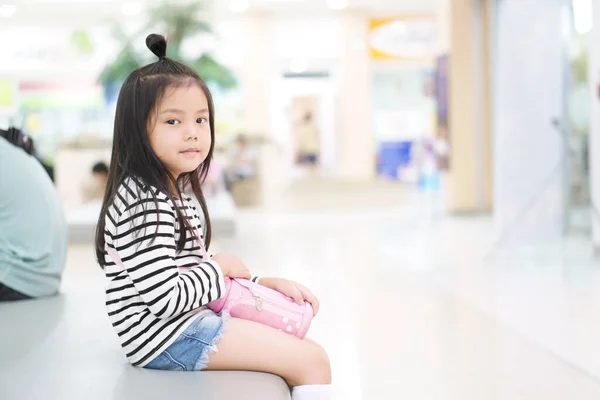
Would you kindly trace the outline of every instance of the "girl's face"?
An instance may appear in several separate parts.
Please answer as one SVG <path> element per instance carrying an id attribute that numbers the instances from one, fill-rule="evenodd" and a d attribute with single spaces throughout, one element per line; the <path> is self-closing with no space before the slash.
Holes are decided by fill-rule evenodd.
<path id="1" fill-rule="evenodd" d="M 209 152 L 211 144 L 211 132 L 209 122 L 209 108 L 206 96 L 200 87 L 195 83 L 187 87 L 168 89 L 157 106 L 155 114 L 149 119 L 148 134 L 150 144 L 153 151 L 169 172 L 176 178 L 182 173 L 190 172 L 196 169 L 206 158 Z"/>

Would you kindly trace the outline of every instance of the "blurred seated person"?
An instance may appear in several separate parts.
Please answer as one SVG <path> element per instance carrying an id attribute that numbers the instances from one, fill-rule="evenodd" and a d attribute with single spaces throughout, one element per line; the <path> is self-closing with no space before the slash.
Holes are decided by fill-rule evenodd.
<path id="1" fill-rule="evenodd" d="M 213 158 L 210 165 L 208 172 L 202 186 L 203 188 L 203 193 L 208 196 L 214 197 L 226 190 L 225 177 L 225 173 L 219 162 L 217 158 Z"/>
<path id="2" fill-rule="evenodd" d="M 84 185 L 82 189 L 84 202 L 87 202 L 97 200 L 103 200 L 108 179 L 108 175 L 109 171 L 108 165 L 103 162 L 98 162 L 93 165 L 91 173 L 92 173 L 92 179 Z"/>
<path id="3" fill-rule="evenodd" d="M 40 162 L 52 181 L 54 181 L 54 168 L 49 164 L 43 161 L 35 152 L 32 139 L 27 135 L 20 130 L 14 127 L 10 127 L 6 130 L 0 129 L 0 137 L 4 138 L 15 145 L 21 148 L 28 154 L 36 158 Z"/>
<path id="4" fill-rule="evenodd" d="M 234 148 L 230 154 L 228 165 L 225 172 L 228 191 L 235 182 L 247 179 L 256 175 L 258 167 L 258 157 L 255 149 L 250 146 L 248 139 L 245 135 L 239 135 L 236 139 Z"/>
<path id="5" fill-rule="evenodd" d="M 0 132 L 0 302 L 42 297 L 58 294 L 63 270 L 65 265 L 67 248 L 67 225 L 58 195 L 50 178 L 39 161 L 33 157 L 33 141 L 19 131 L 12 130 L 9 135 L 4 131 Z"/>
<path id="6" fill-rule="evenodd" d="M 20 148 L 28 154 L 30 155 L 34 155 L 34 148 L 32 139 L 27 135 L 20 130 L 14 127 L 10 127 L 6 130 L 0 130 L 0 136 L 7 140 L 7 141 Z"/>
<path id="7" fill-rule="evenodd" d="M 218 196 L 220 193 L 225 191 L 225 185 L 224 172 L 218 161 L 214 157 L 211 161 L 209 169 L 202 183 L 202 192 L 205 198 Z M 195 195 L 189 183 L 181 189 L 194 200 Z M 198 174 L 201 180 L 201 173 Z"/>

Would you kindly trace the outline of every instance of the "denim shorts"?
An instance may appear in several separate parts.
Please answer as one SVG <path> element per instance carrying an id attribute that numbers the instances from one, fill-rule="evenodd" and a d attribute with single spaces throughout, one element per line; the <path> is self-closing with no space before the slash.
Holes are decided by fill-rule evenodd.
<path id="1" fill-rule="evenodd" d="M 205 369 L 208 363 L 209 355 L 217 350 L 216 342 L 220 339 L 224 328 L 227 315 L 220 316 L 211 311 L 205 311 L 205 315 L 197 319 L 166 349 L 149 363 L 144 367 L 151 369 L 177 371 L 199 371 Z"/>

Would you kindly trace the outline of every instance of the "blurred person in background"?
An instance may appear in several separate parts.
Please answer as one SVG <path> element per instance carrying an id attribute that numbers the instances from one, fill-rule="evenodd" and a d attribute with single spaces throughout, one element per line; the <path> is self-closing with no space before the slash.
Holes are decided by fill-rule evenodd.
<path id="1" fill-rule="evenodd" d="M 206 198 L 216 197 L 221 193 L 226 191 L 226 185 L 225 172 L 216 160 L 213 158 L 205 178 L 203 178 L 200 171 L 198 176 L 201 181 L 203 180 L 202 186 L 203 192 Z M 194 200 L 196 198 L 190 183 L 188 183 L 180 189 Z"/>
<path id="2" fill-rule="evenodd" d="M 33 144 L 33 140 L 29 136 L 25 134 L 20 130 L 14 127 L 10 127 L 6 130 L 0 129 L 0 137 L 4 138 L 15 145 L 21 148 L 30 155 L 37 159 L 42 165 L 42 166 L 49 176 L 52 182 L 54 181 L 54 170 L 52 166 L 42 160 L 36 153 L 35 148 Z"/>
<path id="3" fill-rule="evenodd" d="M 297 122 L 295 128 L 296 138 L 297 161 L 300 165 L 304 165 L 308 166 L 311 172 L 315 173 L 318 166 L 319 158 L 319 149 L 320 135 L 318 127 L 311 112 L 306 112 L 301 120 Z"/>
<path id="4" fill-rule="evenodd" d="M 32 139 L 27 135 L 20 130 L 14 127 L 10 127 L 6 130 L 0 130 L 0 136 L 7 140 L 7 141 L 20 148 L 28 154 L 30 155 L 34 155 L 34 148 Z"/>
<path id="5" fill-rule="evenodd" d="M 92 168 L 92 179 L 82 188 L 84 201 L 89 202 L 87 201 L 101 200 L 103 199 L 108 179 L 109 168 L 107 164 L 101 161 L 94 164 Z"/>
<path id="6" fill-rule="evenodd" d="M 227 189 L 230 190 L 235 183 L 253 177 L 257 174 L 257 167 L 258 159 L 256 149 L 251 146 L 248 139 L 245 135 L 238 135 L 235 141 L 235 146 L 229 158 L 228 165 L 225 172 L 226 173 Z"/>
<path id="7" fill-rule="evenodd" d="M 67 225 L 59 198 L 52 181 L 40 162 L 33 156 L 34 148 L 32 139 L 12 127 L 7 131 L 0 131 L 0 302 L 48 296 L 58 293 L 66 260 L 67 242 Z"/>
<path id="8" fill-rule="evenodd" d="M 213 159 L 205 179 L 203 183 L 203 189 L 205 190 L 205 194 L 209 197 L 215 197 L 226 190 L 226 184 L 225 173 L 223 169 L 220 165 L 217 160 Z"/>

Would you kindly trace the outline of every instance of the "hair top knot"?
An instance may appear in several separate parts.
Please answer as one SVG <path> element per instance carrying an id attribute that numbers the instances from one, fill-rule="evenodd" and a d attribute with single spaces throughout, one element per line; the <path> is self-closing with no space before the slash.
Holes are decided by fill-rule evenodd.
<path id="1" fill-rule="evenodd" d="M 146 44 L 149 49 L 161 60 L 166 59 L 166 54 L 167 42 L 164 36 L 157 34 L 149 34 L 146 39 Z"/>

